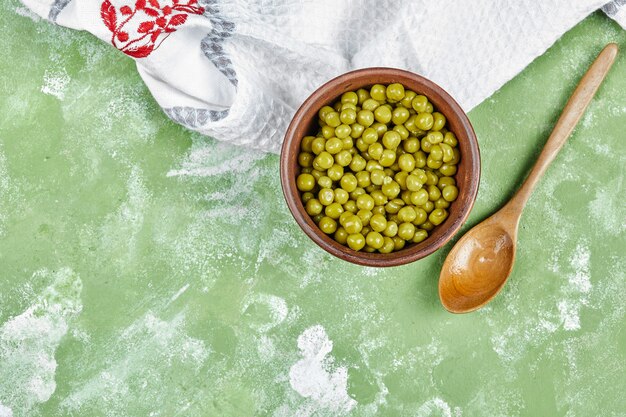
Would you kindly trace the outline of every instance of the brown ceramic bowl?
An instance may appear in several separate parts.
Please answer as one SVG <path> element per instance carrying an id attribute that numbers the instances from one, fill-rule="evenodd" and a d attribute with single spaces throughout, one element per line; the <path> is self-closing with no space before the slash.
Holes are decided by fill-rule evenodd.
<path id="1" fill-rule="evenodd" d="M 390 68 L 368 68 L 350 72 L 333 79 L 320 87 L 304 102 L 295 114 L 287 130 L 281 153 L 280 166 L 281 184 L 287 204 L 297 223 L 312 240 L 326 251 L 342 259 L 356 264 L 379 267 L 384 267 L 401 265 L 426 257 L 447 243 L 459 230 L 467 218 L 476 198 L 480 176 L 480 159 L 478 143 L 472 127 L 465 113 L 454 99 L 440 87 L 431 81 L 411 72 Z M 296 185 L 296 180 L 299 170 L 297 159 L 302 138 L 307 135 L 314 135 L 317 131 L 317 114 L 320 108 L 336 101 L 343 93 L 361 88 L 368 88 L 377 83 L 388 84 L 397 82 L 403 84 L 406 88 L 427 96 L 437 110 L 446 116 L 449 129 L 454 132 L 458 140 L 461 159 L 455 177 L 459 191 L 458 199 L 449 206 L 449 217 L 432 231 L 427 239 L 420 243 L 407 245 L 404 249 L 387 254 L 358 252 L 340 244 L 322 232 L 306 212 Z"/>

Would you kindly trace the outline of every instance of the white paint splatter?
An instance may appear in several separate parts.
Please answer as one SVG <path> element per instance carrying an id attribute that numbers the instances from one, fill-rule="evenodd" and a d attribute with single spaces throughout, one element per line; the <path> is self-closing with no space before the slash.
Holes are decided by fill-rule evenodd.
<path id="1" fill-rule="evenodd" d="M 205 138 L 202 142 L 198 142 L 198 146 L 194 146 L 184 163 L 182 168 L 171 170 L 167 173 L 167 177 L 180 176 L 209 177 L 227 173 L 237 173 L 247 171 L 255 161 L 262 159 L 268 155 L 264 153 L 255 151 L 241 152 L 241 148 L 238 148 L 222 143 L 215 144 L 207 143 Z M 233 154 L 227 159 L 223 160 L 224 155 L 229 153 Z M 219 157 L 218 161 L 215 157 Z"/>
<path id="2" fill-rule="evenodd" d="M 289 380 L 291 387 L 303 397 L 311 401 L 298 409 L 297 416 L 310 416 L 321 410 L 329 411 L 337 415 L 343 415 L 351 411 L 357 403 L 347 392 L 348 371 L 346 367 L 332 367 L 333 358 L 329 355 L 334 345 L 321 325 L 315 325 L 305 330 L 298 338 L 298 346 L 303 358 L 291 367 L 289 373 Z"/>
<path id="3" fill-rule="evenodd" d="M 269 317 L 263 319 L 258 322 L 251 322 L 249 325 L 261 333 L 264 333 L 279 325 L 284 321 L 288 314 L 289 309 L 285 300 L 277 296 L 269 294 L 259 293 L 247 298 L 243 303 L 242 312 L 244 315 L 253 305 L 260 306 L 265 306 L 269 311 Z"/>
<path id="4" fill-rule="evenodd" d="M 416 417 L 435 417 L 433 416 L 442 417 L 453 417 L 453 411 L 449 405 L 446 401 L 439 397 L 435 397 L 427 401 L 419 408 L 417 412 Z M 457 406 L 454 410 L 454 417 L 461 417 L 461 410 Z"/>
<path id="5" fill-rule="evenodd" d="M 94 375 L 89 372 L 86 380 L 75 379 L 74 388 L 61 403 L 61 408 L 67 411 L 63 414 L 89 415 L 95 409 L 107 416 L 117 416 L 128 415 L 128 410 L 149 407 L 153 409 L 165 409 L 174 397 L 181 403 L 190 400 L 191 393 L 186 386 L 162 384 L 164 380 L 172 380 L 182 378 L 195 378 L 210 354 L 210 350 L 203 341 L 190 337 L 185 331 L 185 313 L 179 313 L 168 321 L 163 320 L 149 311 L 118 334 L 114 336 L 103 352 L 92 352 L 89 356 L 98 357 L 100 362 L 94 365 L 101 371 Z"/>
<path id="6" fill-rule="evenodd" d="M 65 69 L 61 69 L 56 71 L 46 70 L 44 76 L 43 84 L 40 90 L 45 94 L 56 96 L 59 100 L 63 100 L 65 94 L 65 90 L 70 81 L 70 78 Z"/>
<path id="7" fill-rule="evenodd" d="M 563 325 L 564 329 L 572 331 L 580 329 L 580 321 L 579 314 L 580 306 L 576 304 L 569 300 L 560 300 L 557 305 Z"/>
<path id="8" fill-rule="evenodd" d="M 191 284 L 187 283 L 176 292 L 170 299 L 167 303 L 166 306 L 170 304 L 180 297 L 184 292 L 186 292 L 190 285 Z"/>
<path id="9" fill-rule="evenodd" d="M 570 259 L 571 265 L 574 269 L 574 273 L 569 276 L 569 283 L 577 290 L 582 293 L 587 293 L 591 290 L 590 271 L 590 252 L 586 244 L 582 243 L 579 243 L 576 248 Z"/>
<path id="10" fill-rule="evenodd" d="M 2 404 L 0 404 L 0 417 L 13 417 L 13 414 L 12 409 Z"/>
<path id="11" fill-rule="evenodd" d="M 616 198 L 616 195 L 623 195 L 624 190 L 623 183 L 624 176 L 622 175 L 611 180 L 606 186 L 597 188 L 595 198 L 589 204 L 588 208 L 590 217 L 593 218 L 602 229 L 611 235 L 618 236 L 626 231 L 626 214 L 623 199 Z"/>
<path id="12" fill-rule="evenodd" d="M 14 412 L 19 415 L 28 415 L 36 405 L 47 401 L 56 390 L 55 374 L 57 366 L 55 353 L 69 327 L 68 322 L 82 310 L 80 295 L 82 288 L 82 283 L 78 276 L 69 268 L 64 268 L 56 272 L 41 270 L 35 273 L 47 279 L 52 279 L 53 283 L 45 289 L 33 304 L 21 314 L 10 319 L 0 327 L 0 402 L 6 404 L 0 410 L 0 414 L 10 415 Z"/>

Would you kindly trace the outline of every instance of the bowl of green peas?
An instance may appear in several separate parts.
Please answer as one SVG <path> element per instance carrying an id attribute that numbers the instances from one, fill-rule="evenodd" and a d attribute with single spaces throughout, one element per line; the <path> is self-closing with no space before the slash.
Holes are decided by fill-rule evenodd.
<path id="1" fill-rule="evenodd" d="M 365 266 L 384 267 L 402 265 L 428 256 L 451 240 L 467 219 L 476 198 L 480 177 L 480 153 L 475 133 L 465 112 L 447 92 L 431 81 L 417 74 L 395 68 L 367 68 L 346 73 L 324 84 L 305 100 L 294 116 L 287 130 L 281 152 L 280 169 L 282 190 L 288 206 L 299 226 L 319 247 L 344 260 Z"/>

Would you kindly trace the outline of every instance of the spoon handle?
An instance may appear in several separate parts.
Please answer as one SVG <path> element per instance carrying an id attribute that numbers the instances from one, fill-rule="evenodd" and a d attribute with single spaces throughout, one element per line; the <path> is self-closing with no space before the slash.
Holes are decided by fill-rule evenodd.
<path id="1" fill-rule="evenodd" d="M 611 67 L 617 55 L 618 47 L 616 43 L 609 43 L 600 53 L 582 78 L 566 105 L 532 170 L 519 190 L 507 205 L 506 211 L 512 215 L 520 216 L 523 209 L 535 186 L 573 131 Z"/>

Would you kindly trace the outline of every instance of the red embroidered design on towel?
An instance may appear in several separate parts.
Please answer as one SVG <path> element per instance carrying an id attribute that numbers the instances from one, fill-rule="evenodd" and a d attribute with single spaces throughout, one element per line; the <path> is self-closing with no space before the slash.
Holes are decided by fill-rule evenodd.
<path id="1" fill-rule="evenodd" d="M 164 40 L 180 26 L 186 22 L 189 14 L 204 14 L 204 8 L 197 5 L 197 0 L 161 0 L 162 6 L 158 0 L 136 0 L 134 8 L 128 5 L 121 6 L 118 11 L 109 0 L 105 0 L 101 6 L 101 17 L 104 24 L 112 33 L 111 43 L 117 48 L 128 55 L 137 58 L 146 57 L 161 45 Z"/>

